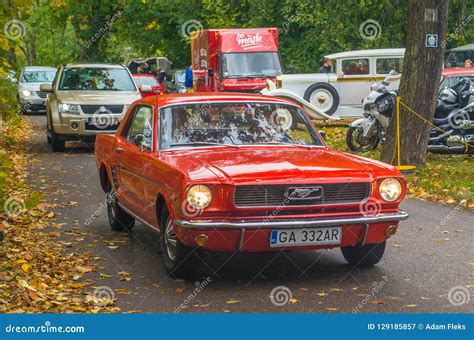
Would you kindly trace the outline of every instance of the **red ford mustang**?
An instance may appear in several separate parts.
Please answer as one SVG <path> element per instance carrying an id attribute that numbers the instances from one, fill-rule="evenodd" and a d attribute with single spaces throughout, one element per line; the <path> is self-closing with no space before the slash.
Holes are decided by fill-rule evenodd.
<path id="1" fill-rule="evenodd" d="M 386 240 L 396 232 L 399 221 L 408 218 L 407 214 L 399 209 L 399 204 L 406 194 L 406 185 L 403 177 L 397 169 L 384 163 L 329 149 L 302 109 L 290 101 L 261 95 L 233 94 L 225 93 L 207 94 L 169 95 L 141 99 L 131 106 L 115 135 L 99 135 L 96 140 L 95 153 L 102 187 L 107 195 L 108 216 L 112 229 L 119 231 L 131 230 L 136 220 L 161 232 L 162 261 L 168 273 L 177 276 L 188 276 L 197 268 L 195 251 L 199 249 L 226 251 L 258 252 L 295 249 L 306 250 L 340 247 L 346 260 L 353 265 L 373 265 L 382 259 Z"/>

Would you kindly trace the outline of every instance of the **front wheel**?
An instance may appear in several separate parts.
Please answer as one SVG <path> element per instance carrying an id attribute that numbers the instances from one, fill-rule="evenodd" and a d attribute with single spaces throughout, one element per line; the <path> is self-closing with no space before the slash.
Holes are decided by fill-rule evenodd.
<path id="1" fill-rule="evenodd" d="M 361 128 L 357 127 L 349 127 L 346 136 L 346 142 L 350 150 L 357 152 L 364 152 L 372 150 L 375 150 L 378 145 L 380 141 L 378 135 L 374 135 L 368 138 L 363 136 L 363 132 Z"/>
<path id="2" fill-rule="evenodd" d="M 372 266 L 376 264 L 382 259 L 386 245 L 386 241 L 376 244 L 361 245 L 342 247 L 341 250 L 344 257 L 348 263 L 354 266 L 367 267 Z"/>
<path id="3" fill-rule="evenodd" d="M 65 141 L 60 139 L 58 135 L 53 131 L 51 129 L 51 138 L 50 138 L 52 150 L 54 152 L 64 152 L 65 150 Z"/>
<path id="4" fill-rule="evenodd" d="M 339 105 L 340 99 L 339 95 L 336 89 L 331 85 L 327 83 L 315 83 L 306 90 L 304 94 L 304 99 L 309 102 L 328 115 L 332 115 L 337 109 Z"/>
<path id="5" fill-rule="evenodd" d="M 186 246 L 177 238 L 173 224 L 166 206 L 161 210 L 160 223 L 160 229 L 162 234 L 160 238 L 161 246 L 161 256 L 163 265 L 167 273 L 174 278 L 185 278 L 194 276 L 198 271 L 198 258 L 196 254 L 196 249 L 191 248 Z"/>

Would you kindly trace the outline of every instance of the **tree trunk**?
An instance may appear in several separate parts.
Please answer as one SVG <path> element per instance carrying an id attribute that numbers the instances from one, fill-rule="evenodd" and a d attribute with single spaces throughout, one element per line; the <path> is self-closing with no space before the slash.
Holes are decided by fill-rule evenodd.
<path id="1" fill-rule="evenodd" d="M 399 95 L 402 102 L 428 121 L 432 121 L 435 109 L 444 57 L 447 28 L 449 0 L 408 0 L 408 26 L 406 48 L 402 77 L 400 82 Z M 401 164 L 424 164 L 426 160 L 426 150 L 431 126 L 400 105 Z M 381 160 L 388 163 L 396 163 L 396 115 L 395 109 L 387 133 L 387 138 L 381 154 Z M 437 48 L 425 47 L 426 34 L 438 34 L 438 44 Z M 435 15 L 430 15 L 431 11 L 435 10 Z"/>

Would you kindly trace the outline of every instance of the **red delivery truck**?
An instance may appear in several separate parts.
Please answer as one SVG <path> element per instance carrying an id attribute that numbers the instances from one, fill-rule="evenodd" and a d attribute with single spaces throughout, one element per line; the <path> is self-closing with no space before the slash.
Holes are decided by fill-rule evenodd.
<path id="1" fill-rule="evenodd" d="M 278 51 L 278 28 L 246 28 L 244 29 L 211 29 L 194 32 L 191 38 L 192 62 L 194 85 L 194 92 L 220 92 L 224 91 L 245 92 L 257 92 L 266 87 L 266 79 L 276 81 L 276 77 L 282 73 L 281 61 Z"/>

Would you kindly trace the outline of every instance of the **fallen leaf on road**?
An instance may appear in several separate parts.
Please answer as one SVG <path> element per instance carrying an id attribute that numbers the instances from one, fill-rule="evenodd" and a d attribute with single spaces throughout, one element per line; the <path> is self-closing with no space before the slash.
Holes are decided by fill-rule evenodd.
<path id="1" fill-rule="evenodd" d="M 371 304 L 381 305 L 385 303 L 384 301 L 380 300 L 375 300 L 370 302 L 372 303 Z"/>
<path id="2" fill-rule="evenodd" d="M 414 308 L 418 306 L 417 304 L 407 304 L 406 307 L 410 308 Z"/>
<path id="3" fill-rule="evenodd" d="M 400 244 L 393 244 L 394 249 L 395 248 L 399 248 L 403 246 Z"/>
<path id="4" fill-rule="evenodd" d="M 118 272 L 117 275 L 118 279 L 121 281 L 127 281 L 127 282 L 131 281 L 131 278 L 130 273 L 123 271 L 122 272 Z"/>
<path id="5" fill-rule="evenodd" d="M 330 292 L 342 292 L 343 290 L 344 289 L 336 288 L 332 288 L 331 287 Z"/>
<path id="6" fill-rule="evenodd" d="M 127 289 L 115 289 L 114 292 L 118 294 L 122 294 L 127 295 L 131 294 L 131 291 Z"/>
<path id="7" fill-rule="evenodd" d="M 175 292 L 179 294 L 185 291 L 185 288 L 176 288 Z"/>
<path id="8" fill-rule="evenodd" d="M 211 304 L 209 303 L 205 304 L 194 304 L 193 307 L 198 308 L 205 308 L 209 306 Z"/>
<path id="9" fill-rule="evenodd" d="M 289 303 L 292 304 L 296 304 L 300 302 L 298 299 L 293 299 L 293 298 L 289 300 Z"/>
<path id="10" fill-rule="evenodd" d="M 239 300 L 231 299 L 229 300 L 227 300 L 226 303 L 229 304 L 236 304 L 241 302 Z"/>
<path id="11" fill-rule="evenodd" d="M 423 300 L 432 300 L 430 299 L 432 298 L 428 297 L 421 296 L 420 299 Z"/>
<path id="12" fill-rule="evenodd" d="M 332 307 L 326 307 L 325 309 L 328 311 L 338 311 L 338 308 Z"/>
<path id="13" fill-rule="evenodd" d="M 317 296 L 322 297 L 328 296 L 328 293 L 326 293 L 323 291 L 324 292 L 320 292 L 316 294 Z"/>

